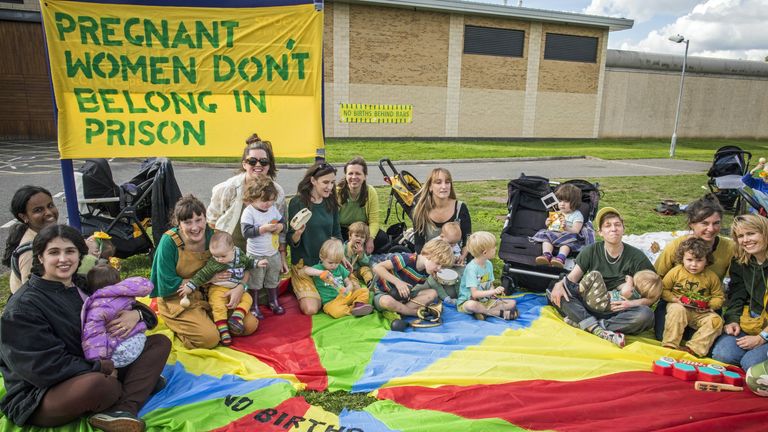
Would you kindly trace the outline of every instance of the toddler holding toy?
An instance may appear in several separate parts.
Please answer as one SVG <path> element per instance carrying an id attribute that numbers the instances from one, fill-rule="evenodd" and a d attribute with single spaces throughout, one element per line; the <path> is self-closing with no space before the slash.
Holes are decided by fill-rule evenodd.
<path id="1" fill-rule="evenodd" d="M 682 242 L 676 253 L 677 265 L 670 270 L 663 279 L 663 287 L 662 298 L 667 301 L 666 318 L 662 346 L 679 349 L 685 327 L 691 327 L 697 330 L 682 349 L 702 358 L 708 354 L 715 340 L 722 333 L 723 321 L 721 316 L 713 311 L 721 308 L 724 302 L 724 296 L 720 280 L 715 273 L 706 267 L 712 262 L 711 248 L 704 240 L 692 237 Z M 708 299 L 706 309 L 685 304 L 681 300 L 683 296 L 701 299 Z"/>
<path id="2" fill-rule="evenodd" d="M 483 231 L 479 231 L 470 235 L 467 242 L 468 249 L 474 258 L 467 265 L 463 273 L 461 280 L 459 297 L 457 303 L 457 308 L 461 313 L 480 314 L 490 316 L 497 316 L 506 320 L 515 320 L 519 315 L 516 306 L 516 301 L 512 299 L 500 299 L 495 297 L 504 293 L 504 287 L 493 287 L 494 275 L 491 260 L 496 254 L 496 240 L 493 234 Z"/>
<path id="3" fill-rule="evenodd" d="M 373 275 L 370 266 L 370 256 L 365 253 L 365 246 L 369 237 L 369 229 L 367 224 L 363 222 L 355 222 L 348 226 L 349 239 L 344 245 L 344 254 L 346 262 L 349 264 L 348 270 L 361 282 L 367 287 L 373 279 Z"/>
<path id="4" fill-rule="evenodd" d="M 246 184 L 243 196 L 247 205 L 243 211 L 240 222 L 242 234 L 246 241 L 246 250 L 248 255 L 258 262 L 265 261 L 265 266 L 256 266 L 250 271 L 249 290 L 253 299 L 250 313 L 260 320 L 264 318 L 258 307 L 258 291 L 266 287 L 268 295 L 270 308 L 275 315 L 285 314 L 284 308 L 280 306 L 278 299 L 278 286 L 282 264 L 279 248 L 279 234 L 285 228 L 285 219 L 274 204 L 279 192 L 273 182 L 268 176 L 260 176 L 255 179 L 249 180 Z"/>
<path id="5" fill-rule="evenodd" d="M 584 224 L 584 217 L 578 209 L 581 202 L 581 190 L 573 184 L 565 183 L 557 187 L 554 193 L 559 202 L 558 206 L 559 210 L 555 212 L 550 212 L 545 229 L 539 230 L 531 239 L 536 242 L 542 243 L 543 254 L 535 259 L 537 265 L 562 268 L 568 255 L 573 247 L 584 240 L 579 234 Z M 557 255 L 553 256 L 554 247 L 559 247 Z"/>
<path id="6" fill-rule="evenodd" d="M 319 251 L 320 263 L 313 266 L 306 266 L 302 269 L 306 275 L 311 277 L 320 295 L 324 312 L 334 318 L 338 318 L 350 315 L 359 317 L 370 314 L 374 309 L 369 303 L 369 292 L 367 288 L 361 288 L 349 277 L 350 273 L 342 264 L 344 257 L 344 246 L 340 240 L 333 238 L 324 241 Z"/>

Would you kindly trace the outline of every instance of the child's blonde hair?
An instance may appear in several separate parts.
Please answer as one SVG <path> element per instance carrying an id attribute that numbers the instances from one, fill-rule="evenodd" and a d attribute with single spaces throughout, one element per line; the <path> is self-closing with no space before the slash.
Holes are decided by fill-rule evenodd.
<path id="1" fill-rule="evenodd" d="M 319 253 L 319 257 L 323 260 L 327 260 L 337 262 L 341 262 L 344 257 L 343 243 L 338 239 L 334 238 L 330 238 L 323 243 L 320 249 Z"/>
<path id="2" fill-rule="evenodd" d="M 641 296 L 641 297 L 649 299 L 655 302 L 660 298 L 663 286 L 661 277 L 653 270 L 642 270 L 634 274 L 633 279 L 635 288 Z"/>
<path id="3" fill-rule="evenodd" d="M 461 239 L 462 234 L 460 225 L 457 221 L 452 221 L 444 224 L 441 228 L 441 235 L 444 240 L 446 236 L 450 236 Z"/>
<path id="4" fill-rule="evenodd" d="M 246 183 L 243 195 L 243 200 L 248 203 L 250 203 L 258 200 L 267 201 L 276 199 L 278 195 L 278 191 L 271 178 L 267 176 L 259 176 L 253 179 L 249 179 Z"/>
<path id="5" fill-rule="evenodd" d="M 212 236 L 209 243 L 209 248 L 218 247 L 233 247 L 234 245 L 233 239 L 231 234 L 225 231 L 216 230 Z"/>
<path id="6" fill-rule="evenodd" d="M 364 238 L 365 241 L 367 241 L 369 237 L 369 230 L 368 226 L 365 222 L 359 221 L 351 224 L 348 228 L 348 232 L 351 236 L 351 234 L 355 234 Z"/>
<path id="7" fill-rule="evenodd" d="M 438 265 L 443 266 L 449 266 L 453 264 L 455 258 L 454 257 L 451 245 L 444 240 L 439 238 L 434 238 L 426 243 L 422 249 L 420 255 L 421 255 Z"/>
<path id="8" fill-rule="evenodd" d="M 470 235 L 467 241 L 467 248 L 470 254 L 476 257 L 481 255 L 483 252 L 496 246 L 496 240 L 494 235 L 489 232 L 483 231 L 479 231 Z"/>

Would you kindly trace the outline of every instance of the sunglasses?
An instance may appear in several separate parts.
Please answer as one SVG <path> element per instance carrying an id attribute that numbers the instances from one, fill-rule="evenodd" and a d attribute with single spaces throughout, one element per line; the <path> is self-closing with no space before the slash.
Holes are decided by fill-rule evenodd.
<path id="1" fill-rule="evenodd" d="M 258 158 L 252 157 L 244 160 L 244 162 L 251 166 L 255 166 L 258 164 L 262 166 L 266 166 L 270 164 L 270 160 L 267 158 Z"/>
<path id="2" fill-rule="evenodd" d="M 333 172 L 334 174 L 337 172 L 336 168 L 331 165 L 327 163 L 321 163 L 317 165 L 316 164 L 316 169 L 313 175 L 313 176 L 318 177 L 322 171 L 323 172 L 326 173 L 322 175 L 326 175 L 329 173 Z"/>

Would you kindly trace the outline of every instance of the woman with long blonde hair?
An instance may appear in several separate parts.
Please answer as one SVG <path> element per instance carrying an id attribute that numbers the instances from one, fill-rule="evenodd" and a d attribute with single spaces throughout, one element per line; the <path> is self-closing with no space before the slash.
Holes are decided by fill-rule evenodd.
<path id="1" fill-rule="evenodd" d="M 768 219 L 758 215 L 742 215 L 734 218 L 731 230 L 733 239 L 736 243 L 736 251 L 731 263 L 729 272 L 731 277 L 725 306 L 723 334 L 716 340 L 711 357 L 722 362 L 741 366 L 745 371 L 751 366 L 765 360 L 768 353 L 768 313 L 765 309 L 768 305 L 768 293 L 766 289 L 766 279 L 768 275 Z"/>
<path id="2" fill-rule="evenodd" d="M 472 230 L 470 214 L 466 204 L 456 199 L 456 195 L 453 186 L 452 176 L 448 170 L 443 168 L 434 168 L 418 195 L 418 201 L 413 212 L 413 219 L 415 235 L 414 240 L 417 254 L 426 242 L 439 236 L 443 225 L 449 222 L 458 222 L 461 229 L 461 239 L 459 243 L 462 250 L 461 260 L 465 260 L 467 255 L 466 241 Z"/>

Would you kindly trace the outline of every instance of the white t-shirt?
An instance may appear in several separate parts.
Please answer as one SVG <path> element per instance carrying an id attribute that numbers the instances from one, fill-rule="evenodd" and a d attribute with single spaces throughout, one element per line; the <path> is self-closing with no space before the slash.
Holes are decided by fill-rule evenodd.
<path id="1" fill-rule="evenodd" d="M 246 237 L 246 250 L 249 256 L 271 256 L 278 252 L 279 242 L 279 234 L 275 233 L 266 233 L 250 238 Z M 241 217 L 241 226 L 244 229 L 249 225 L 257 228 L 266 224 L 281 220 L 282 216 L 277 209 L 275 205 L 271 206 L 265 213 L 248 204 L 244 210 Z"/>

